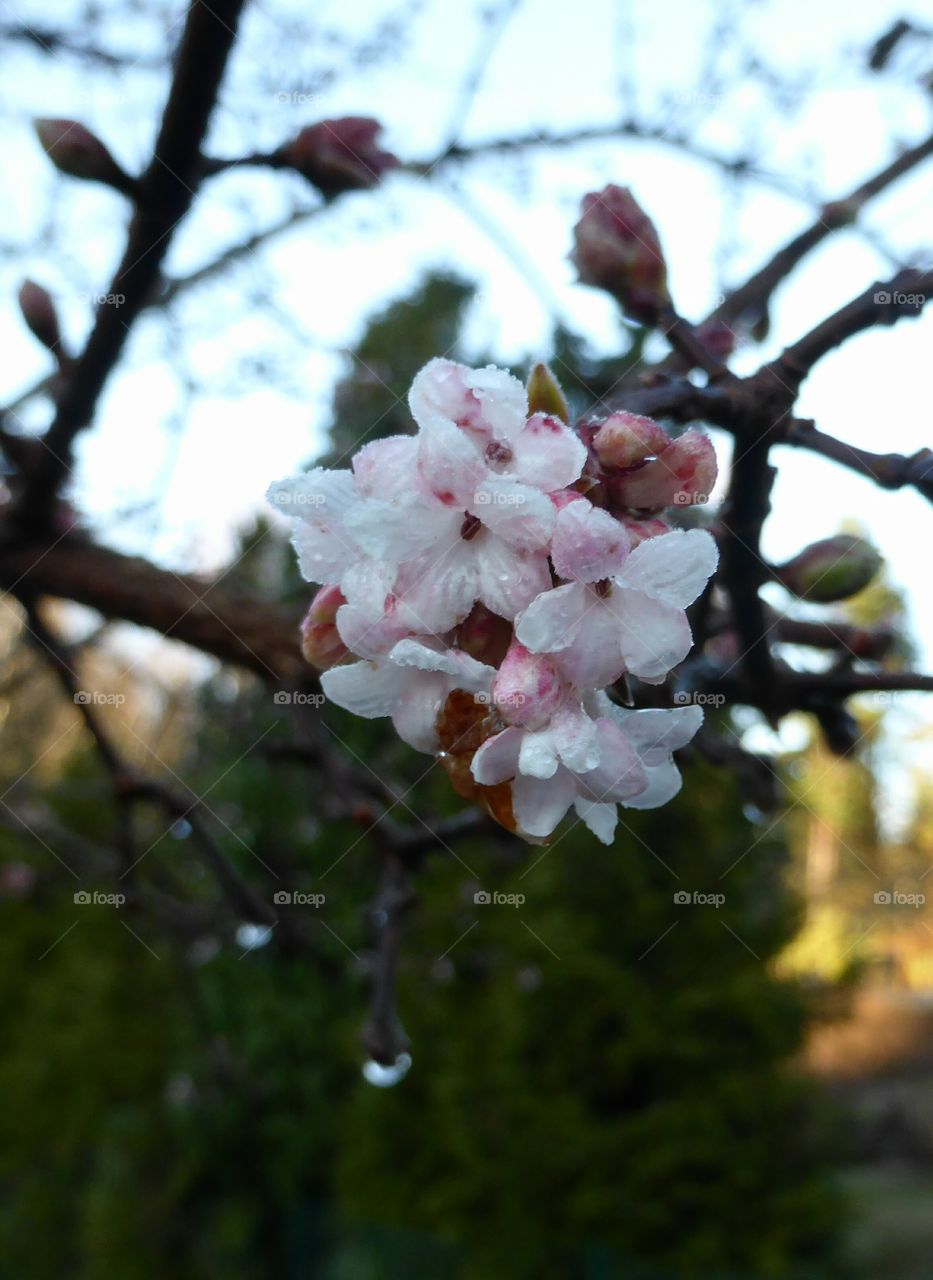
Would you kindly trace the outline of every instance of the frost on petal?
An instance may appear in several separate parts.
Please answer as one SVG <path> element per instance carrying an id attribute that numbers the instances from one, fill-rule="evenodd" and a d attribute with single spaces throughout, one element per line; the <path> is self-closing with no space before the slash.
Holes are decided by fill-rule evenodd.
<path id="1" fill-rule="evenodd" d="M 424 490 L 444 505 L 463 511 L 468 507 L 473 494 L 485 477 L 487 468 L 484 459 L 471 439 L 454 425 L 442 418 L 423 426 L 417 440 L 418 460 L 417 479 Z M 417 477 L 412 476 L 413 485 Z"/>
<path id="2" fill-rule="evenodd" d="M 484 526 L 514 546 L 529 551 L 546 549 L 553 531 L 556 518 L 554 508 L 546 495 L 509 477 L 489 475 L 478 488 L 468 504 L 469 510 L 481 520 Z"/>
<path id="3" fill-rule="evenodd" d="M 409 395 L 409 404 L 416 422 L 423 428 L 442 419 L 455 424 L 465 432 L 485 441 L 491 437 L 508 442 L 518 434 L 527 415 L 527 396 L 521 383 L 506 371 L 491 366 L 481 369 L 474 369 L 447 359 L 439 358 L 431 361 L 416 376 Z"/>
<path id="4" fill-rule="evenodd" d="M 547 780 L 518 775 L 512 783 L 512 797 L 514 817 L 520 831 L 533 837 L 546 837 L 552 833 L 576 798 L 576 785 L 573 775 L 562 768 L 557 774 Z"/>
<path id="5" fill-rule="evenodd" d="M 440 673 L 449 678 L 450 686 L 471 692 L 490 691 L 496 673 L 494 669 L 476 660 L 469 655 L 457 649 L 436 649 L 415 639 L 405 639 L 398 643 L 389 654 L 390 660 L 401 666 L 413 667 L 423 671 Z"/>
<path id="6" fill-rule="evenodd" d="M 657 681 L 686 658 L 692 643 L 692 636 L 684 611 L 640 592 L 619 587 L 612 594 L 613 611 L 619 623 L 619 641 L 626 669 L 631 674 L 648 681 Z"/>
<path id="7" fill-rule="evenodd" d="M 578 436 L 556 417 L 541 413 L 533 414 L 512 445 L 513 459 L 506 467 L 506 471 L 520 481 L 546 493 L 566 488 L 579 478 L 586 458 L 586 450 Z"/>
<path id="8" fill-rule="evenodd" d="M 516 638 L 533 653 L 550 653 L 566 650 L 576 639 L 583 619 L 591 605 L 592 594 L 583 583 L 575 583 L 544 591 L 524 611 L 516 620 Z"/>
<path id="9" fill-rule="evenodd" d="M 556 573 L 563 578 L 579 581 L 593 582 L 614 576 L 620 571 L 629 551 L 630 541 L 623 525 L 607 512 L 594 507 L 584 499 L 565 505 L 558 514 L 552 541 L 551 555 Z"/>
<path id="10" fill-rule="evenodd" d="M 670 709 L 629 710 L 616 707 L 612 707 L 612 715 L 646 766 L 655 766 L 664 762 L 672 752 L 683 747 L 693 738 L 703 721 L 703 710 L 697 706 L 686 706 Z"/>
<path id="11" fill-rule="evenodd" d="M 622 801 L 625 807 L 642 810 L 660 807 L 673 798 L 681 790 L 682 782 L 680 772 L 672 760 L 668 760 L 661 764 L 646 769 L 648 784 L 646 789 L 633 798 Z"/>
<path id="12" fill-rule="evenodd" d="M 461 538 L 458 529 L 451 529 L 445 537 L 426 552 L 401 566 L 396 581 L 395 590 L 399 613 L 412 633 L 441 634 L 455 626 L 468 615 L 477 597 L 477 564 L 472 545 Z"/>
<path id="13" fill-rule="evenodd" d="M 385 656 L 401 639 L 409 634 L 410 629 L 399 613 L 393 601 L 389 600 L 384 604 L 374 601 L 364 604 L 347 604 L 341 607 L 337 614 L 337 628 L 340 638 L 350 651 L 360 657 L 373 659 Z"/>
<path id="14" fill-rule="evenodd" d="M 317 468 L 292 478 L 273 483 L 266 492 L 270 503 L 296 520 L 292 536 L 302 574 L 311 582 L 336 582 L 360 554 L 359 548 L 345 527 L 346 517 L 360 502 L 351 472 L 347 470 L 337 471 Z"/>
<path id="15" fill-rule="evenodd" d="M 321 686 L 328 699 L 344 709 L 369 720 L 390 715 L 411 676 L 409 672 L 384 661 L 362 661 L 351 665 L 335 667 L 321 675 Z"/>
<path id="16" fill-rule="evenodd" d="M 390 498 L 410 492 L 417 464 L 417 442 L 414 436 L 397 435 L 375 440 L 363 446 L 352 459 L 352 467 L 359 492 L 365 497 Z"/>
<path id="17" fill-rule="evenodd" d="M 287 515 L 303 519 L 313 519 L 330 523 L 342 519 L 346 513 L 359 499 L 352 473 L 348 470 L 331 470 L 324 468 L 316 468 L 291 478 L 272 483 L 267 490 L 267 500 Z"/>
<path id="18" fill-rule="evenodd" d="M 579 795 L 573 804 L 577 814 L 591 832 L 604 844 L 611 845 L 613 841 L 618 819 L 616 803 L 598 803 Z"/>
<path id="19" fill-rule="evenodd" d="M 674 606 L 685 608 L 701 594 L 718 563 L 718 549 L 712 536 L 704 530 L 694 529 L 687 531 L 676 530 L 644 541 L 631 553 L 618 579 L 621 583 Z"/>
<path id="20" fill-rule="evenodd" d="M 377 559 L 399 563 L 426 551 L 444 536 L 444 532 L 460 522 L 459 514 L 432 502 L 429 498 L 412 493 L 409 483 L 409 492 L 388 500 L 372 498 L 361 503 L 347 516 L 346 531 L 366 554 Z"/>
<path id="21" fill-rule="evenodd" d="M 488 739 L 482 744 L 473 757 L 471 768 L 474 779 L 482 785 L 495 785 L 514 777 L 518 771 L 519 752 L 524 732 L 520 728 L 513 726 Z"/>
<path id="22" fill-rule="evenodd" d="M 528 551 L 513 547 L 487 530 L 482 530 L 472 542 L 461 544 L 465 547 L 474 547 L 475 583 L 476 596 L 491 612 L 510 620 L 550 586 L 550 571 L 546 554 L 542 551 Z"/>
<path id="23" fill-rule="evenodd" d="M 346 529 L 336 531 L 300 520 L 294 525 L 291 541 L 297 555 L 299 569 L 305 579 L 311 582 L 339 581 L 347 571 L 358 561 L 361 552 Z"/>

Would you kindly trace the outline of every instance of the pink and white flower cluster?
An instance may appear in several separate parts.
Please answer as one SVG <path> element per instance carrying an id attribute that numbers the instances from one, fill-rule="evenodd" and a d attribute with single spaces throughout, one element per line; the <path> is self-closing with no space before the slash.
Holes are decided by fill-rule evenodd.
<path id="1" fill-rule="evenodd" d="M 635 711 L 616 706 L 604 691 L 624 674 L 657 684 L 687 655 L 692 640 L 684 609 L 702 592 L 718 561 L 714 540 L 704 530 L 670 531 L 650 505 L 619 504 L 626 480 L 639 492 L 685 493 L 683 478 L 670 480 L 679 465 L 711 489 L 716 466 L 707 442 L 678 447 L 665 468 L 663 454 L 678 443 L 630 415 L 614 415 L 607 426 L 612 447 L 601 461 L 598 431 L 577 433 L 552 412 L 530 412 L 525 388 L 507 372 L 495 368 L 473 369 L 439 358 L 418 373 L 408 397 L 418 434 L 381 439 L 359 449 L 348 470 L 316 469 L 270 486 L 270 502 L 294 520 L 293 540 L 305 578 L 323 584 L 302 627 L 304 654 L 324 671 L 320 681 L 329 700 L 366 718 L 390 716 L 401 738 L 418 750 L 439 755 L 448 766 L 467 760 L 472 793 L 510 827 L 532 840 L 547 838 L 571 807 L 602 842 L 612 842 L 618 805 L 645 809 L 665 803 L 681 786 L 671 753 L 691 739 L 703 716 L 698 707 Z M 660 466 L 665 476 L 639 481 L 638 472 Z M 470 739 L 465 755 L 457 739 Z"/>

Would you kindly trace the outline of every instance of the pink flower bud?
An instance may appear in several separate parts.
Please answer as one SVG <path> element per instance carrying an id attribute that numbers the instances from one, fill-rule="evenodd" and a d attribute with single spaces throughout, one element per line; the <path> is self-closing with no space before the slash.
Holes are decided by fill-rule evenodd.
<path id="1" fill-rule="evenodd" d="M 570 412 L 568 404 L 559 383 L 548 366 L 539 362 L 534 366 L 528 379 L 527 390 L 529 415 L 540 413 L 557 418 L 565 424 L 570 424 Z"/>
<path id="2" fill-rule="evenodd" d="M 882 557 L 872 545 L 863 539 L 852 535 L 839 535 L 813 543 L 785 564 L 774 569 L 775 577 L 789 591 L 800 598 L 819 603 L 830 603 L 846 599 L 856 594 L 868 585 L 882 566 Z"/>
<path id="3" fill-rule="evenodd" d="M 101 182 L 126 192 L 133 186 L 132 180 L 118 164 L 104 144 L 82 124 L 74 120 L 44 118 L 35 120 L 34 125 L 40 144 L 53 164 L 63 173 L 76 178 Z"/>
<path id="4" fill-rule="evenodd" d="M 562 682 L 556 667 L 545 657 L 533 654 L 516 641 L 511 646 L 492 685 L 492 701 L 501 718 L 508 723 L 534 730 L 544 726 L 560 704 L 563 694 Z"/>
<path id="5" fill-rule="evenodd" d="M 375 140 L 383 127 L 376 119 L 352 116 L 321 121 L 301 130 L 295 138 L 281 149 L 280 154 L 289 164 L 327 195 L 333 195 L 347 190 L 372 188 L 377 185 L 385 171 L 398 165 L 399 161 L 393 154 L 379 149 Z"/>
<path id="6" fill-rule="evenodd" d="M 660 310 L 671 304 L 666 279 L 666 265 L 656 229 L 628 189 L 610 184 L 600 193 L 591 193 L 584 197 L 582 215 L 574 230 L 575 248 L 572 256 L 581 282 L 603 289 L 612 294 L 631 318 L 645 324 L 656 324 Z"/>
<path id="7" fill-rule="evenodd" d="M 675 440 L 653 460 L 632 471 L 611 477 L 611 492 L 615 504 L 637 510 L 655 511 L 666 507 L 691 505 L 708 501 L 717 477 L 717 465 L 715 451 L 709 438 L 699 431 L 690 430 Z"/>
<path id="8" fill-rule="evenodd" d="M 339 587 L 332 585 L 325 585 L 317 592 L 301 625 L 301 646 L 303 655 L 308 662 L 320 670 L 326 670 L 338 664 L 350 652 L 339 636 L 336 624 L 337 610 L 347 602 Z"/>
<path id="9" fill-rule="evenodd" d="M 663 428 L 650 418 L 625 411 L 618 411 L 605 420 L 596 432 L 593 441 L 593 446 L 601 464 L 607 468 L 629 468 L 659 454 L 671 444 L 671 438 Z"/>
<path id="10" fill-rule="evenodd" d="M 18 295 L 18 301 L 26 325 L 41 344 L 58 357 L 61 353 L 61 334 L 56 310 L 52 298 L 45 288 L 31 280 L 26 279 L 20 288 Z"/>

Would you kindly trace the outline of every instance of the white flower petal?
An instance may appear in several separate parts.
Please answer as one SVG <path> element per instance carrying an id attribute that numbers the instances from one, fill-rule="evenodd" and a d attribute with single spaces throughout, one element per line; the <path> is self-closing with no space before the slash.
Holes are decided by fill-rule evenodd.
<path id="1" fill-rule="evenodd" d="M 480 519 L 485 527 L 516 547 L 525 550 L 542 550 L 546 549 L 555 525 L 555 510 L 549 499 L 538 490 L 506 476 L 488 475 L 477 488 L 468 505 L 470 511 Z"/>
<path id="2" fill-rule="evenodd" d="M 703 722 L 703 710 L 697 706 L 686 706 L 670 709 L 629 710 L 613 706 L 612 715 L 641 758 L 645 766 L 655 766 L 664 762 L 671 752 L 685 746 L 693 737 Z"/>
<path id="3" fill-rule="evenodd" d="M 552 542 L 551 553 L 556 573 L 562 578 L 590 582 L 613 577 L 619 573 L 630 550 L 630 541 L 623 525 L 606 511 L 593 507 L 585 498 L 567 503 L 558 514 Z"/>
<path id="4" fill-rule="evenodd" d="M 609 606 L 609 599 L 598 596 L 590 587 L 577 584 L 585 592 L 587 607 L 581 618 L 577 637 L 572 645 L 558 654 L 555 659 L 566 680 L 581 690 L 598 689 L 614 682 L 626 668 L 620 642 L 620 628 L 617 616 Z"/>
<path id="5" fill-rule="evenodd" d="M 611 845 L 613 841 L 618 819 L 616 803 L 605 804 L 592 801 L 580 795 L 574 802 L 575 811 L 592 833 L 604 844 Z"/>
<path id="6" fill-rule="evenodd" d="M 557 771 L 559 763 L 556 743 L 551 729 L 547 728 L 539 731 L 524 731 L 519 754 L 519 773 L 523 775 L 543 779 L 553 778 Z"/>
<path id="7" fill-rule="evenodd" d="M 418 453 L 418 478 L 423 489 L 444 505 L 462 512 L 466 510 L 475 491 L 486 475 L 487 466 L 475 443 L 460 429 L 444 419 L 439 419 L 423 427 L 417 439 Z M 417 480 L 412 475 L 412 485 Z"/>
<path id="8" fill-rule="evenodd" d="M 518 775 L 512 783 L 513 812 L 518 826 L 522 832 L 534 837 L 545 837 L 551 834 L 576 798 L 576 785 L 573 775 L 562 768 L 554 777 L 546 780 Z"/>
<path id="9" fill-rule="evenodd" d="M 648 784 L 645 790 L 636 796 L 622 802 L 626 808 L 642 810 L 660 807 L 668 802 L 680 791 L 682 784 L 680 772 L 671 759 L 664 763 L 646 770 Z"/>
<path id="10" fill-rule="evenodd" d="M 328 699 L 346 710 L 367 719 L 377 718 L 391 714 L 403 691 L 412 679 L 411 673 L 388 662 L 362 661 L 354 664 L 332 668 L 321 675 L 321 686 Z"/>
<path id="11" fill-rule="evenodd" d="M 393 724 L 400 738 L 419 752 L 435 753 L 440 747 L 436 726 L 438 714 L 448 693 L 448 682 L 442 674 L 421 671 L 411 674 L 411 679 L 399 697 L 392 713 Z"/>
<path id="12" fill-rule="evenodd" d="M 611 802 L 628 799 L 644 791 L 647 785 L 647 773 L 633 746 L 625 734 L 613 720 L 602 719 L 597 723 L 596 732 L 600 758 L 598 767 L 578 778 L 581 792 L 600 802 Z"/>
<path id="13" fill-rule="evenodd" d="M 415 436 L 397 435 L 376 440 L 364 445 L 352 458 L 352 467 L 358 490 L 365 497 L 391 498 L 409 493 L 411 489 L 412 478 L 416 471 L 418 446 Z"/>
<path id="14" fill-rule="evenodd" d="M 266 495 L 269 502 L 289 516 L 321 523 L 342 519 L 346 513 L 359 499 L 352 472 L 346 469 L 338 470 L 315 468 L 309 471 L 271 484 Z"/>
<path id="15" fill-rule="evenodd" d="M 344 528 L 333 530 L 303 521 L 299 521 L 294 524 L 291 540 L 296 552 L 300 571 L 305 579 L 311 582 L 326 583 L 339 582 L 343 576 L 359 559 L 361 552 Z"/>
<path id="16" fill-rule="evenodd" d="M 408 492 L 390 500 L 370 499 L 360 503 L 346 518 L 345 526 L 354 541 L 371 557 L 398 564 L 428 550 L 443 537 L 449 529 L 462 523 L 461 514 L 434 502 L 429 498 L 412 492 L 410 480 Z"/>
<path id="17" fill-rule="evenodd" d="M 440 358 L 431 361 L 416 376 L 409 395 L 409 404 L 415 420 L 423 427 L 441 418 L 456 424 L 468 432 L 507 442 L 513 440 L 523 427 L 527 414 L 527 396 L 521 383 L 506 371 L 490 365 L 482 369 L 474 369 L 447 359 Z"/>
<path id="18" fill-rule="evenodd" d="M 401 566 L 395 585 L 399 614 L 405 621 L 410 632 L 424 634 L 443 634 L 465 618 L 477 599 L 477 565 L 472 543 L 462 540 L 458 531 L 452 531 L 428 551 Z"/>
<path id="19" fill-rule="evenodd" d="M 618 577 L 620 583 L 677 607 L 685 608 L 700 595 L 718 565 L 718 551 L 714 538 L 704 530 L 694 529 L 687 531 L 677 530 L 643 541 L 632 552 Z"/>
<path id="20" fill-rule="evenodd" d="M 611 595 L 612 610 L 619 623 L 619 641 L 626 668 L 632 674 L 645 680 L 656 680 L 664 676 L 685 658 L 692 644 L 692 635 L 683 609 L 665 603 L 639 591 L 617 588 Z"/>
<path id="21" fill-rule="evenodd" d="M 582 620 L 590 605 L 591 595 L 584 584 L 575 583 L 543 591 L 516 619 L 515 633 L 518 641 L 533 653 L 552 653 L 567 649 L 576 639 Z"/>
<path id="22" fill-rule="evenodd" d="M 523 733 L 519 727 L 509 727 L 502 732 L 488 739 L 482 744 L 473 757 L 471 768 L 475 780 L 482 785 L 494 785 L 514 777 L 518 771 L 518 759 Z"/>
<path id="23" fill-rule="evenodd" d="M 552 717 L 550 729 L 557 751 L 563 764 L 576 773 L 584 773 L 595 768 L 600 762 L 600 751 L 597 740 L 597 726 L 583 710 L 581 706 L 566 702 Z"/>
<path id="24" fill-rule="evenodd" d="M 461 545 L 474 549 L 475 595 L 491 612 L 510 620 L 550 586 L 550 571 L 546 554 L 542 552 L 528 551 L 513 547 L 487 530 L 482 530 L 474 539 Z"/>
<path id="25" fill-rule="evenodd" d="M 389 656 L 390 660 L 401 666 L 415 667 L 423 671 L 443 673 L 448 678 L 449 687 L 474 692 L 489 691 L 496 674 L 495 669 L 478 661 L 463 651 L 456 649 L 435 649 L 417 640 L 409 638 L 401 641 L 394 647 Z"/>
<path id="26" fill-rule="evenodd" d="M 567 487 L 579 479 L 586 457 L 586 449 L 577 435 L 557 419 L 545 414 L 533 414 L 512 444 L 513 460 L 507 467 L 507 473 L 545 493 L 550 493 Z"/>

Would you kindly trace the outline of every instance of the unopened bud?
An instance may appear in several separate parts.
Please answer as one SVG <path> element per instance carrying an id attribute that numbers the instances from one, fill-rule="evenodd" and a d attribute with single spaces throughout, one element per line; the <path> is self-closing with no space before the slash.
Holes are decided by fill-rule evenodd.
<path id="1" fill-rule="evenodd" d="M 593 447 L 602 465 L 607 468 L 629 468 L 659 454 L 671 444 L 671 438 L 665 430 L 651 418 L 625 411 L 619 411 L 608 417 L 593 437 Z"/>
<path id="2" fill-rule="evenodd" d="M 572 256 L 581 282 L 603 289 L 612 294 L 631 318 L 643 324 L 655 324 L 661 311 L 670 306 L 665 259 L 654 224 L 641 208 L 628 189 L 610 184 L 600 193 L 591 193 L 584 197 L 582 214 L 574 230 L 575 246 Z"/>
<path id="3" fill-rule="evenodd" d="M 557 418 L 568 426 L 570 422 L 570 410 L 566 399 L 558 381 L 550 369 L 546 364 L 539 362 L 532 369 L 527 385 L 528 407 L 529 414 L 542 413 Z"/>
<path id="4" fill-rule="evenodd" d="M 40 144 L 53 164 L 63 173 L 76 178 L 101 182 L 127 192 L 133 187 L 133 181 L 117 162 L 103 143 L 81 123 L 68 119 L 43 119 L 35 120 L 34 125 Z"/>
<path id="5" fill-rule="evenodd" d="M 18 301 L 24 319 L 27 326 L 40 343 L 60 359 L 61 353 L 61 333 L 55 305 L 48 291 L 42 286 L 31 280 L 26 279 L 20 288 L 18 295 Z"/>
<path id="6" fill-rule="evenodd" d="M 501 718 L 510 724 L 519 725 L 533 730 L 544 727 L 560 703 L 562 696 L 562 681 L 556 668 L 545 656 L 533 654 L 516 641 L 511 646 L 492 685 L 493 703 Z"/>
<path id="7" fill-rule="evenodd" d="M 308 662 L 320 670 L 326 670 L 336 665 L 347 655 L 348 649 L 341 639 L 336 626 L 337 611 L 346 601 L 339 587 L 332 585 L 325 585 L 317 592 L 301 625 L 301 646 L 303 655 Z"/>
<path id="8" fill-rule="evenodd" d="M 279 151 L 284 160 L 328 196 L 347 190 L 371 188 L 377 185 L 385 171 L 398 165 L 399 161 L 393 154 L 379 149 L 376 139 L 383 126 L 374 118 L 353 116 L 322 121 L 302 129 L 296 137 Z"/>
<path id="9" fill-rule="evenodd" d="M 882 558 L 875 548 L 862 538 L 852 535 L 841 534 L 813 543 L 783 565 L 775 567 L 774 576 L 789 591 L 800 598 L 819 603 L 830 603 L 846 599 L 856 594 L 868 585 L 882 566 Z"/>
<path id="10" fill-rule="evenodd" d="M 715 484 L 718 471 L 715 451 L 709 438 L 699 431 L 691 430 L 674 440 L 652 460 L 630 472 L 611 477 L 611 493 L 614 504 L 637 510 L 656 511 L 666 507 L 691 505 L 707 502 Z"/>

